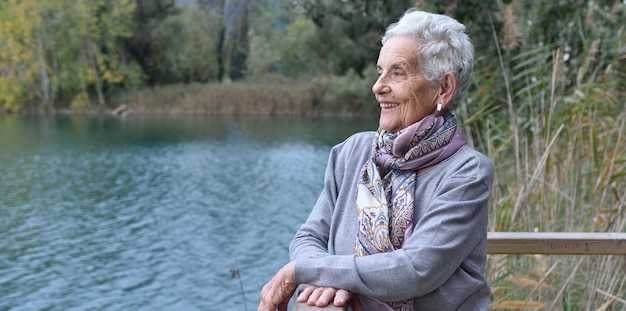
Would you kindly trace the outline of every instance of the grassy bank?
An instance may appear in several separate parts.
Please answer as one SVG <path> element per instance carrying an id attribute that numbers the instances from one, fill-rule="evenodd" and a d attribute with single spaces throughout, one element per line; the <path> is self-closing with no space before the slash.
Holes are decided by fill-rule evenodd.
<path id="1" fill-rule="evenodd" d="M 137 90 L 114 95 L 109 101 L 109 106 L 113 108 L 123 104 L 127 105 L 136 113 L 176 113 L 246 115 L 269 115 L 273 116 L 296 115 L 305 115 L 309 116 L 320 115 L 349 116 L 370 115 L 378 113 L 378 107 L 369 89 L 371 82 L 366 79 L 357 77 L 353 73 L 343 77 L 334 77 L 330 76 L 320 77 L 306 81 L 301 80 L 297 81 L 285 79 L 271 79 L 267 81 L 247 81 L 243 82 L 175 85 Z"/>

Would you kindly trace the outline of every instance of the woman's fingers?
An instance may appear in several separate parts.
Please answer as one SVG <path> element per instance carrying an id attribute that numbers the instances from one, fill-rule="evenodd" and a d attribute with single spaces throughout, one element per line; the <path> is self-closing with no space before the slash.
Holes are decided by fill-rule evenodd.
<path id="1" fill-rule="evenodd" d="M 316 288 L 315 286 L 308 286 L 305 288 L 299 293 L 296 299 L 297 302 L 302 303 L 307 302 L 310 296 Z"/>
<path id="2" fill-rule="evenodd" d="M 324 287 L 316 289 L 312 295 L 312 297 L 316 297 L 314 304 L 318 307 L 326 307 L 330 302 L 334 301 L 337 290 L 335 288 L 327 287 Z M 309 305 L 311 305 L 311 297 L 309 300 Z"/>
<path id="3" fill-rule="evenodd" d="M 320 307 L 324 307 L 332 302 L 336 306 L 342 307 L 348 302 L 349 302 L 352 296 L 352 293 L 346 290 L 337 289 L 330 287 L 323 287 L 309 286 L 303 289 L 296 299 L 297 302 L 302 303 L 306 302 L 308 305 Z"/>
<path id="4" fill-rule="evenodd" d="M 346 290 L 340 290 L 342 289 L 338 290 L 337 291 L 334 298 L 334 305 L 340 307 L 344 306 L 347 302 L 349 302 L 352 297 L 352 293 Z"/>

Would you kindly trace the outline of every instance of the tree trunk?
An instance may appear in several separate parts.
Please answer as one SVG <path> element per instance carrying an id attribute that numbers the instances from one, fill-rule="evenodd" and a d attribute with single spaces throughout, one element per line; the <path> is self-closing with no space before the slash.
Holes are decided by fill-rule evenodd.
<path id="1" fill-rule="evenodd" d="M 98 102 L 101 109 L 104 109 L 106 105 L 105 97 L 103 91 L 103 83 L 101 75 L 101 71 L 98 65 L 97 59 L 98 57 L 97 52 L 94 53 L 92 43 L 88 36 L 86 39 L 86 46 L 87 64 L 91 66 L 94 74 L 94 85 L 97 95 Z"/>
<path id="2" fill-rule="evenodd" d="M 217 77 L 219 81 L 222 81 L 225 75 L 224 52 L 223 53 L 224 47 L 226 29 L 223 25 L 221 27 L 218 34 L 218 40 L 216 48 L 216 53 L 217 53 L 216 57 L 218 68 L 218 72 Z"/>
<path id="3" fill-rule="evenodd" d="M 44 50 L 43 37 L 40 29 L 36 30 L 37 50 L 37 56 L 39 65 L 39 69 L 40 79 L 38 86 L 36 82 L 34 87 L 36 95 L 40 98 L 40 104 L 44 112 L 53 112 L 53 103 L 49 77 L 47 68 L 48 68 L 44 55 Z"/>

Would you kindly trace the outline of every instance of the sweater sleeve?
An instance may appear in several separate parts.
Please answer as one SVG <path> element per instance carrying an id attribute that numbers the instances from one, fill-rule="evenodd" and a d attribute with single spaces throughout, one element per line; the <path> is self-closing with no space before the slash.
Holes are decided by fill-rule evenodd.
<path id="1" fill-rule="evenodd" d="M 331 153 L 325 188 L 310 218 L 297 235 L 309 242 L 298 242 L 299 246 L 292 245 L 292 259 L 296 259 L 296 282 L 347 289 L 385 301 L 399 301 L 427 295 L 445 287 L 449 294 L 463 294 L 464 289 L 481 286 L 484 282 L 483 276 L 488 215 L 488 203 L 493 175 L 493 166 L 486 157 L 468 148 L 463 153 L 457 154 L 425 173 L 418 176 L 418 182 L 422 183 L 415 195 L 416 211 L 413 234 L 401 249 L 392 252 L 359 257 L 344 252 L 340 255 L 329 254 L 327 247 L 329 240 L 328 232 L 334 230 L 327 220 L 332 219 L 338 190 L 335 163 Z M 338 200 L 340 205 L 353 203 Z M 354 241 L 354 234 L 348 238 Z"/>

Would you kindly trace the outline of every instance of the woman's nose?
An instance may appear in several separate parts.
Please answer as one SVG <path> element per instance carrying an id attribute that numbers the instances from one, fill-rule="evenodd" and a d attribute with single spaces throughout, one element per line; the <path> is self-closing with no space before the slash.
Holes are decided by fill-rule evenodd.
<path id="1" fill-rule="evenodd" d="M 372 87 L 372 90 L 374 94 L 383 94 L 387 92 L 388 92 L 388 86 L 384 80 L 382 75 L 380 75 L 375 82 Z"/>

